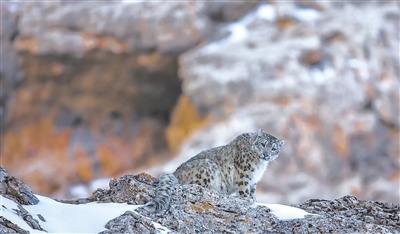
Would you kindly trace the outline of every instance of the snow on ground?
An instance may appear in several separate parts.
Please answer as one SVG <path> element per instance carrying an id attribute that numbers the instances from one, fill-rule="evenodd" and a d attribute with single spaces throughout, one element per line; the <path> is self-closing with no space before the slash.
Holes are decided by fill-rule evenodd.
<path id="1" fill-rule="evenodd" d="M 307 212 L 301 209 L 289 206 L 278 204 L 271 204 L 257 203 L 255 204 L 260 205 L 268 207 L 271 211 L 271 213 L 275 215 L 278 219 L 284 221 L 286 220 L 301 219 L 305 217 L 305 215 L 316 215 Z"/>
<path id="2" fill-rule="evenodd" d="M 25 209 L 31 214 L 34 219 L 38 220 L 41 227 L 50 233 L 97 233 L 106 230 L 105 226 L 107 222 L 125 213 L 125 211 L 133 211 L 141 206 L 139 205 L 129 205 L 125 203 L 99 203 L 95 202 L 77 205 L 61 203 L 49 198 L 38 195 L 34 195 L 41 201 L 36 205 L 23 205 L 24 210 Z M 0 195 L 1 215 L 12 222 L 16 224 L 20 227 L 33 233 L 45 233 L 31 228 L 18 216 L 15 213 L 14 209 L 18 209 L 16 203 Z M 160 233 L 166 233 L 170 231 L 168 228 L 164 227 L 157 223 L 153 222 L 154 225 L 159 232 Z M 43 221 L 38 217 L 39 213 L 43 217 L 45 221 Z"/>
<path id="3" fill-rule="evenodd" d="M 322 15 L 318 10 L 311 8 L 298 8 L 295 12 L 295 18 L 300 21 L 307 22 L 314 22 L 322 17 Z"/>
<path id="4" fill-rule="evenodd" d="M 0 214 L 1 217 L 4 217 L 11 222 L 19 226 L 19 227 L 32 233 L 46 233 L 44 232 L 32 229 L 30 226 L 17 215 L 16 215 L 14 210 L 18 210 L 17 205 L 15 202 L 0 195 L 0 203 L 1 207 Z M 38 219 L 38 216 L 33 218 Z"/>
<path id="5" fill-rule="evenodd" d="M 224 27 L 230 32 L 229 36 L 217 41 L 210 43 L 202 48 L 202 53 L 209 54 L 213 53 L 220 50 L 226 46 L 232 43 L 240 42 L 248 38 L 249 34 L 247 29 L 247 25 L 252 22 L 255 18 L 264 19 L 262 20 L 272 21 L 276 19 L 276 13 L 275 9 L 272 5 L 268 4 L 260 4 L 256 9 L 245 16 L 241 19 L 236 22 L 230 23 Z"/>
<path id="6" fill-rule="evenodd" d="M 74 199 L 78 198 L 89 197 L 93 192 L 99 188 L 104 189 L 109 189 L 109 182 L 112 178 L 99 178 L 101 179 L 96 179 L 91 181 L 89 185 L 81 184 L 75 185 L 70 187 L 69 190 L 69 195 Z"/>

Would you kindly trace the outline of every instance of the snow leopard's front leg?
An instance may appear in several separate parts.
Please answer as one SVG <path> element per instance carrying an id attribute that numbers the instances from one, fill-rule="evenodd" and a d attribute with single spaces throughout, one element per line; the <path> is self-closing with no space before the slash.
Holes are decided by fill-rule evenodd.
<path id="1" fill-rule="evenodd" d="M 242 198 L 246 200 L 254 202 L 255 200 L 255 184 L 251 185 L 251 179 L 246 174 L 240 173 L 239 176 L 239 180 L 235 182 L 238 189 L 238 195 Z"/>

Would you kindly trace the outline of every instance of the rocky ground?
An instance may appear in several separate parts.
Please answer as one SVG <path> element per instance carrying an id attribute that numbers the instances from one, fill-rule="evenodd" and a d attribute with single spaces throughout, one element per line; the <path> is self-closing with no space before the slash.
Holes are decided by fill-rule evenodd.
<path id="1" fill-rule="evenodd" d="M 230 197 L 215 193 L 196 185 L 182 185 L 177 188 L 171 200 L 170 208 L 164 212 L 153 214 L 139 208 L 137 213 L 130 211 L 108 222 L 105 226 L 106 230 L 100 233 L 154 233 L 162 231 L 162 227 L 156 227 L 152 222 L 156 222 L 175 233 L 264 233 L 353 233 L 357 232 L 380 233 L 400 233 L 400 204 L 359 200 L 352 196 L 346 196 L 333 200 L 312 199 L 294 206 L 316 215 L 308 215 L 301 219 L 282 221 L 272 214 L 269 208 L 262 206 L 256 206 L 247 201 L 234 197 Z M 97 189 L 91 197 L 74 200 L 60 201 L 65 203 L 82 204 L 90 202 L 143 204 L 153 197 L 158 180 L 150 175 L 143 173 L 136 175 L 126 175 L 110 181 L 110 189 Z M 21 204 L 27 204 L 34 205 L 36 200 L 28 187 L 21 181 L 9 175 L 4 168 L 0 166 L 1 195 Z M 2 217 L 0 221 L 0 233 L 26 233 L 21 228 Z M 22 217 L 34 229 L 41 230 L 37 220 L 24 214 L 23 210 L 20 206 L 16 214 Z"/>

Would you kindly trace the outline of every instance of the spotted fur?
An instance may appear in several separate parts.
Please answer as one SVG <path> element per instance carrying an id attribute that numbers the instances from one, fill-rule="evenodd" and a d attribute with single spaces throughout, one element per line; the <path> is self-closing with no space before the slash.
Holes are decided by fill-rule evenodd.
<path id="1" fill-rule="evenodd" d="M 165 173 L 161 175 L 155 198 L 145 205 L 144 208 L 152 212 L 156 212 L 168 209 L 172 189 L 177 183 L 184 184 L 197 184 L 209 189 L 226 194 L 236 193 L 241 197 L 246 199 L 255 201 L 255 192 L 257 183 L 261 178 L 269 162 L 277 158 L 284 141 L 265 133 L 261 129 L 256 133 L 245 133 L 237 137 L 230 143 L 226 145 L 202 151 L 198 154 L 179 166 L 173 174 L 169 173 Z"/>

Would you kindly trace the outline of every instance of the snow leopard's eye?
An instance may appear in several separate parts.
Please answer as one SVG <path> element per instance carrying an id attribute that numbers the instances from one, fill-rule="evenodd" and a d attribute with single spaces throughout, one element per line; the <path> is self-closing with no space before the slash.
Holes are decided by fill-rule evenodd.
<path id="1" fill-rule="evenodd" d="M 265 143 L 261 143 L 262 147 L 265 147 Z"/>

